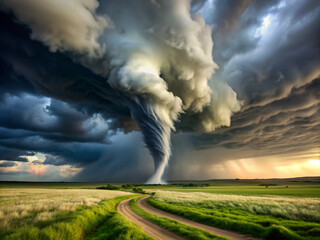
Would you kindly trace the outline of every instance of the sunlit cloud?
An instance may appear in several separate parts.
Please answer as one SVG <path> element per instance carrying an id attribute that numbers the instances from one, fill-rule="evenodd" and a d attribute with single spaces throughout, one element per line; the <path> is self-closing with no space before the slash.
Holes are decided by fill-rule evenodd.
<path id="1" fill-rule="evenodd" d="M 276 167 L 276 171 L 283 175 L 296 176 L 306 175 L 307 176 L 315 176 L 319 175 L 320 169 L 320 160 L 309 160 L 309 161 L 282 166 L 278 166 Z"/>
<path id="2" fill-rule="evenodd" d="M 59 167 L 59 173 L 62 177 L 67 178 L 73 177 L 74 176 L 79 173 L 82 169 L 83 168 L 79 168 L 73 167 L 69 165 L 64 165 Z"/>
<path id="3" fill-rule="evenodd" d="M 47 165 L 34 164 L 32 165 L 31 165 L 29 169 L 29 173 L 35 176 L 37 176 L 41 177 L 45 176 L 47 171 L 48 167 Z"/>
<path id="4" fill-rule="evenodd" d="M 259 29 L 261 35 L 264 35 L 268 29 L 270 25 L 271 21 L 271 15 L 267 15 L 267 16 L 263 18 L 263 21 L 261 27 Z"/>
<path id="5" fill-rule="evenodd" d="M 35 155 L 31 156 L 21 156 L 19 157 L 25 158 L 29 161 L 27 162 L 33 162 L 35 161 L 39 163 L 42 162 L 40 163 L 44 162 L 45 158 L 45 155 L 41 153 L 36 153 Z"/>

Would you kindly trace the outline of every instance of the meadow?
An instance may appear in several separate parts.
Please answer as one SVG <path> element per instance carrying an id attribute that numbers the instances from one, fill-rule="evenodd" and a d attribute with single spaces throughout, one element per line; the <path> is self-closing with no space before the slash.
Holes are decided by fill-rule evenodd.
<path id="1" fill-rule="evenodd" d="M 140 239 L 151 239 L 139 229 L 139 228 L 116 211 L 116 205 L 123 200 L 134 196 L 128 192 L 87 189 L 36 189 L 0 189 L 0 239 L 85 239 L 89 238 L 97 240 L 100 239 L 116 239 L 129 239 L 133 238 Z"/>
<path id="2" fill-rule="evenodd" d="M 160 186 L 143 186 L 144 189 L 148 189 L 151 191 L 159 189 L 164 190 L 184 192 L 199 192 L 219 194 L 251 195 L 258 195 L 256 196 L 265 195 L 283 196 L 306 197 L 313 197 L 320 198 L 320 178 L 315 178 L 310 180 L 306 179 L 298 180 L 293 179 L 285 180 L 268 180 L 270 179 L 263 180 L 259 179 L 241 180 L 220 180 L 204 181 L 190 182 L 198 186 L 194 187 L 188 187 L 189 182 L 175 182 L 172 184 Z M 200 187 L 202 185 L 208 185 L 210 186 L 206 186 Z"/>
<path id="3" fill-rule="evenodd" d="M 317 239 L 320 234 L 320 199 L 314 198 L 281 197 L 277 196 L 247 196 L 218 194 L 200 193 L 190 193 L 171 191 L 157 191 L 153 198 L 148 199 L 150 204 L 160 209 L 200 222 L 214 226 L 239 232 L 266 239 Z"/>
<path id="4" fill-rule="evenodd" d="M 223 194 L 248 195 L 255 195 L 259 196 L 264 195 L 285 196 L 304 197 L 311 197 L 320 198 L 320 177 L 312 177 L 314 178 L 270 179 L 259 179 L 221 180 L 199 181 L 173 181 L 166 185 L 152 185 L 136 184 L 134 185 L 150 192 L 157 190 L 163 190 L 185 192 L 199 192 Z M 0 182 L 0 192 L 2 188 L 19 188 L 23 189 L 27 188 L 56 189 L 95 189 L 98 187 L 105 186 L 109 183 L 88 183 L 66 182 Z M 124 184 L 122 183 L 110 183 L 113 185 L 118 187 L 122 190 L 126 191 L 128 190 L 120 187 Z M 194 187 L 188 187 L 189 184 L 197 185 Z M 207 186 L 199 187 L 202 185 L 209 185 Z M 267 189 L 265 185 L 268 185 Z"/>
<path id="5" fill-rule="evenodd" d="M 295 179 L 283 180 L 222 180 L 183 182 L 176 182 L 166 185 L 156 185 L 104 183 L 43 183 L 21 182 L 0 182 L 0 239 L 10 240 L 15 239 L 89 239 L 93 240 L 108 239 L 152 239 L 137 226 L 117 211 L 116 207 L 118 203 L 133 196 L 142 196 L 132 193 L 133 189 L 142 189 L 148 192 L 156 192 L 155 196 L 149 199 L 149 203 L 158 208 L 184 217 L 192 220 L 224 229 L 230 230 L 264 239 L 301 239 L 312 240 L 319 239 L 320 233 L 320 190 L 319 177 L 314 180 L 304 179 L 299 181 Z M 141 216 L 187 239 L 223 239 L 223 238 L 169 219 L 150 214 L 139 208 L 136 199 L 131 202 L 131 207 Z M 107 188 L 118 190 L 104 190 Z"/>

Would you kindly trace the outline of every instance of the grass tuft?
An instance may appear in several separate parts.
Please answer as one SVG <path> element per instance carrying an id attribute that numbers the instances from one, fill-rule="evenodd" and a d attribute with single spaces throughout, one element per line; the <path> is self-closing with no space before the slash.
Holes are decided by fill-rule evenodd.
<path id="1" fill-rule="evenodd" d="M 131 239 L 134 240 L 150 240 L 154 239 L 147 235 L 138 227 L 133 223 L 119 213 L 115 213 L 112 217 L 108 219 L 108 220 L 94 235 L 87 239 L 92 240 L 103 240 L 107 239 L 114 240 L 112 239 L 123 240 Z"/>

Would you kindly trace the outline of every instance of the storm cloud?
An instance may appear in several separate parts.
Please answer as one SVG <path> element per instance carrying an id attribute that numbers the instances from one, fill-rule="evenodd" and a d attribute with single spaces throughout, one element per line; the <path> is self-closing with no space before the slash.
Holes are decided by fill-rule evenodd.
<path id="1" fill-rule="evenodd" d="M 246 151 L 245 157 L 306 152 L 319 148 L 319 106 L 320 48 L 318 43 L 320 38 L 320 7 L 313 1 L 169 1 L 120 1 L 112 2 L 84 1 L 43 1 L 29 0 L 22 3 L 18 1 L 2 1 L 0 17 L 1 32 L 0 41 L 0 159 L 8 161 L 26 161 L 37 153 L 45 154 L 45 159 L 36 164 L 59 166 L 68 165 L 84 169 L 74 179 L 93 181 L 101 180 L 146 181 L 152 172 L 152 166 L 146 165 L 151 158 L 143 149 L 142 139 L 137 132 L 142 131 L 144 141 L 155 161 L 155 167 L 164 169 L 170 156 L 170 135 L 178 133 L 177 137 L 173 136 L 173 167 L 167 174 L 168 180 L 176 177 L 174 172 L 189 168 L 187 155 L 175 153 L 175 148 L 188 152 L 190 148 L 204 156 L 203 166 L 210 165 L 210 149 L 223 148 L 232 151 Z M 136 144 L 133 138 L 138 139 L 140 151 L 131 146 Z M 201 176 L 201 169 L 191 177 Z M 219 163 L 228 157 L 219 156 Z M 180 138 L 189 143 L 179 144 Z"/>

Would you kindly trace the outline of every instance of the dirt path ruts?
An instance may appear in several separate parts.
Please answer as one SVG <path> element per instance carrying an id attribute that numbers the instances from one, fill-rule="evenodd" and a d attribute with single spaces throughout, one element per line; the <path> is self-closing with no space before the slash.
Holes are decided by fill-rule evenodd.
<path id="1" fill-rule="evenodd" d="M 132 198 L 123 201 L 118 204 L 117 209 L 117 210 L 128 218 L 133 222 L 141 227 L 144 232 L 155 239 L 160 240 L 183 240 L 185 239 L 181 237 L 145 219 L 140 216 L 133 211 L 130 206 L 129 203 Z"/>
<path id="2" fill-rule="evenodd" d="M 152 214 L 171 219 L 182 223 L 196 228 L 202 229 L 208 232 L 234 240 L 254 240 L 255 238 L 241 234 L 217 228 L 203 224 L 175 215 L 158 209 L 150 205 L 147 201 L 147 199 L 151 197 L 151 195 L 148 196 L 143 198 L 138 201 L 138 206 L 143 209 L 143 210 Z"/>

